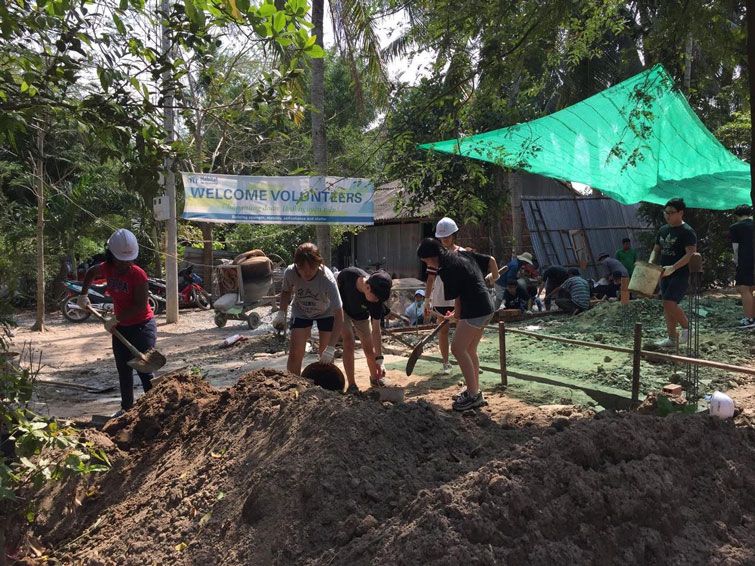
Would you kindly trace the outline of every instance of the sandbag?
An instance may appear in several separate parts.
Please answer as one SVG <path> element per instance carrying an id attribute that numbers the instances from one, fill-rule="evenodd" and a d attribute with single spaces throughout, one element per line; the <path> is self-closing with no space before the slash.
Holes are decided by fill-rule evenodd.
<path id="1" fill-rule="evenodd" d="M 265 257 L 266 255 L 262 250 L 258 249 L 254 249 L 249 251 L 241 253 L 234 258 L 233 263 L 236 264 L 240 264 L 248 259 L 256 257 Z"/>

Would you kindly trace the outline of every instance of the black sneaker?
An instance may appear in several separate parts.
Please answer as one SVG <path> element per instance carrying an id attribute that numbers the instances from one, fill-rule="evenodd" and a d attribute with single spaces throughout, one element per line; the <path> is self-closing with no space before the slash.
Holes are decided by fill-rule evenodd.
<path id="1" fill-rule="evenodd" d="M 452 395 L 452 400 L 455 401 L 463 397 L 469 396 L 468 395 L 466 388 L 458 393 Z"/>
<path id="2" fill-rule="evenodd" d="M 485 405 L 486 402 L 481 391 L 475 396 L 471 396 L 465 391 L 465 395 L 458 398 L 453 404 L 452 408 L 456 411 L 465 411 Z"/>
<path id="3" fill-rule="evenodd" d="M 359 389 L 356 384 L 350 384 L 346 390 L 347 395 L 348 394 L 354 394 L 359 393 Z"/>

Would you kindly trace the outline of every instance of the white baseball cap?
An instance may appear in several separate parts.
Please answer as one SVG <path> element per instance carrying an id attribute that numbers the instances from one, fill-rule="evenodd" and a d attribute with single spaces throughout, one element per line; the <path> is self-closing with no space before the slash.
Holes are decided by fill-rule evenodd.
<path id="1" fill-rule="evenodd" d="M 135 235 L 130 231 L 126 229 L 117 229 L 107 241 L 108 248 L 116 259 L 123 261 L 132 261 L 138 256 L 139 250 L 139 246 Z"/>
<path id="2" fill-rule="evenodd" d="M 443 217 L 436 225 L 435 238 L 445 238 L 457 232 L 459 229 L 457 225 L 453 219 L 447 217 Z"/>

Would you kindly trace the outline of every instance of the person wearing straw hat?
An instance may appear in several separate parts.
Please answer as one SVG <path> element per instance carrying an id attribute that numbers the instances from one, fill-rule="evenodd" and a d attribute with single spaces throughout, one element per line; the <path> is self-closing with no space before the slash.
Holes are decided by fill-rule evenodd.
<path id="1" fill-rule="evenodd" d="M 134 346 L 141 352 L 145 352 L 155 347 L 157 334 L 153 311 L 148 302 L 148 284 L 146 272 L 133 263 L 139 252 L 139 246 L 135 235 L 127 229 L 118 229 L 108 238 L 105 261 L 94 265 L 87 270 L 82 283 L 81 293 L 77 300 L 78 307 L 86 309 L 91 306 L 88 296 L 89 286 L 93 280 L 103 278 L 107 280 L 107 290 L 113 299 L 114 316 L 104 319 L 105 329 L 111 333 L 115 327 Z M 122 409 L 112 416 L 119 416 L 134 405 L 133 384 L 133 369 L 128 363 L 134 356 L 122 342 L 113 335 L 112 348 L 119 377 Z M 152 373 L 138 373 L 145 393 L 151 389 Z"/>
<path id="2" fill-rule="evenodd" d="M 518 281 L 520 268 L 524 264 L 534 265 L 532 253 L 525 252 L 517 256 L 512 257 L 510 261 L 501 270 L 499 276 L 495 282 L 496 307 L 499 307 L 502 302 L 505 291 L 509 281 Z"/>

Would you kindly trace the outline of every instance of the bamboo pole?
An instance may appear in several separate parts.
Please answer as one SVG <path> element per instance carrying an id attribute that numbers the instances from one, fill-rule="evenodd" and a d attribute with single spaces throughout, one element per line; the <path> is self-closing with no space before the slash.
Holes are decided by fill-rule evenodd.
<path id="1" fill-rule="evenodd" d="M 639 402 L 640 372 L 642 337 L 642 323 L 635 323 L 634 332 L 633 362 L 632 381 L 632 388 L 631 397 L 632 405 L 636 406 Z"/>
<path id="2" fill-rule="evenodd" d="M 715 361 L 649 351 L 641 349 L 640 354 L 643 358 L 670 362 L 678 364 L 687 364 L 689 363 L 734 372 L 755 375 L 755 368 L 751 367 L 741 367 Z M 623 353 L 632 354 L 634 349 L 618 346 L 614 346 L 586 341 L 565 338 L 549 335 L 515 329 L 508 329 L 507 332 L 528 336 L 537 339 L 551 340 L 564 343 L 589 347 Z"/>
<path id="3" fill-rule="evenodd" d="M 506 350 L 505 334 L 506 330 L 504 321 L 500 321 L 498 326 L 499 332 L 499 360 L 501 380 L 502 385 L 507 386 L 508 384 Z"/>

